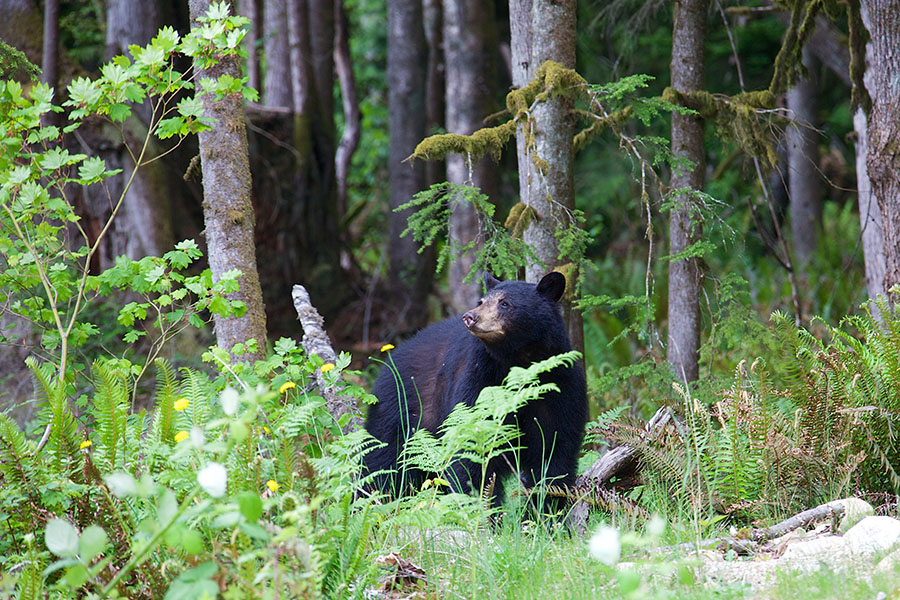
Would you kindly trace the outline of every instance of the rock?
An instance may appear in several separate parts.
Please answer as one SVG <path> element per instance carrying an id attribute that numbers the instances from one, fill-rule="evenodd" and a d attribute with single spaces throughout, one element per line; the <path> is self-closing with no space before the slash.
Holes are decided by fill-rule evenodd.
<path id="1" fill-rule="evenodd" d="M 864 518 L 846 532 L 842 538 L 849 544 L 852 554 L 872 554 L 888 552 L 900 544 L 900 520 L 885 516 L 870 516 Z"/>
<path id="2" fill-rule="evenodd" d="M 847 565 L 851 559 L 852 553 L 849 545 L 842 537 L 833 535 L 826 535 L 817 538 L 795 542 L 788 545 L 778 562 L 787 568 L 807 572 L 812 572 L 824 567 L 835 570 Z"/>
<path id="3" fill-rule="evenodd" d="M 888 575 L 896 573 L 900 567 L 900 548 L 898 548 L 881 559 L 877 564 L 875 568 L 875 574 Z"/>
<path id="4" fill-rule="evenodd" d="M 844 534 L 851 528 L 864 518 L 874 515 L 874 508 L 867 502 L 858 498 L 852 497 L 839 500 L 844 506 L 844 515 L 839 523 L 838 530 L 839 534 Z"/>

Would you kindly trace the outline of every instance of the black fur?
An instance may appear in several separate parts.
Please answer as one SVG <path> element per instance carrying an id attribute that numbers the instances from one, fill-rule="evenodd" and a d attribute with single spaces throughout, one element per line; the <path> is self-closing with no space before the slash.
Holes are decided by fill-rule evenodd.
<path id="1" fill-rule="evenodd" d="M 397 463 L 400 445 L 413 430 L 423 426 L 434 433 L 456 404 L 473 405 L 483 387 L 499 385 L 513 366 L 524 366 L 570 350 L 571 346 L 557 303 L 564 290 L 565 278 L 558 273 L 550 273 L 537 285 L 514 281 L 501 282 L 485 274 L 487 292 L 478 306 L 464 315 L 437 323 L 421 331 L 392 353 L 393 362 L 401 376 L 406 395 L 404 400 L 393 375 L 387 367 L 380 372 L 373 391 L 380 401 L 369 409 L 366 427 L 372 435 L 388 445 L 367 454 L 365 461 L 366 471 L 395 470 L 395 475 L 377 477 L 376 486 L 391 494 L 403 493 L 420 485 L 428 474 L 414 471 L 400 474 Z M 577 365 L 561 367 L 542 375 L 542 381 L 556 383 L 560 390 L 528 404 L 514 415 L 521 432 L 518 462 L 511 456 L 505 455 L 492 461 L 488 469 L 488 481 L 493 481 L 494 504 L 502 499 L 504 477 L 518 464 L 521 482 L 529 488 L 541 480 L 552 485 L 573 484 L 587 415 L 586 385 L 583 370 Z M 452 473 L 444 474 L 457 491 L 471 491 L 473 487 L 482 488 L 481 469 L 461 459 L 452 466 Z"/>

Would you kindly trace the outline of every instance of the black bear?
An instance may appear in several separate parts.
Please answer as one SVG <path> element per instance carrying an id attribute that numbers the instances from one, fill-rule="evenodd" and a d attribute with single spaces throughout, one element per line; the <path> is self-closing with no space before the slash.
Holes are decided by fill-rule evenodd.
<path id="1" fill-rule="evenodd" d="M 483 387 L 500 385 L 512 366 L 525 366 L 572 349 L 557 303 L 565 289 L 565 277 L 558 272 L 550 272 L 537 285 L 515 281 L 501 282 L 486 273 L 484 278 L 486 293 L 476 307 L 462 315 L 431 325 L 403 344 L 391 357 L 400 379 L 387 366 L 382 369 L 372 390 L 379 401 L 369 409 L 366 428 L 376 438 L 387 445 L 365 455 L 366 472 L 390 471 L 375 478 L 375 487 L 392 494 L 401 494 L 420 485 L 429 474 L 413 471 L 401 472 L 397 465 L 401 446 L 418 426 L 435 432 L 456 404 L 473 405 Z M 495 506 L 503 497 L 503 478 L 518 466 L 521 483 L 529 489 L 537 482 L 573 484 L 587 416 L 586 382 L 579 364 L 566 367 L 559 367 L 542 375 L 542 382 L 556 382 L 560 392 L 550 392 L 511 415 L 520 429 L 518 460 L 506 454 L 489 463 L 486 482 L 479 481 L 483 473 L 466 460 L 457 461 L 445 476 L 457 491 L 469 492 L 490 483 Z"/>

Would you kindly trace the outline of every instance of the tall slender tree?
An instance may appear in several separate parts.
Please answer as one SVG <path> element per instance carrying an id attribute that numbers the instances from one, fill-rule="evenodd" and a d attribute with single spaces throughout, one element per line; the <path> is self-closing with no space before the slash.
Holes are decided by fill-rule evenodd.
<path id="1" fill-rule="evenodd" d="M 393 212 L 395 208 L 410 200 L 414 194 L 425 188 L 425 167 L 422 161 L 404 162 L 425 135 L 425 94 L 427 51 L 423 22 L 423 9 L 421 1 L 388 0 L 388 48 L 387 67 L 389 118 L 389 152 L 390 204 L 388 257 L 391 288 L 398 293 L 401 317 L 409 328 L 417 328 L 424 324 L 426 318 L 425 301 L 434 275 L 426 255 L 417 253 L 416 245 L 411 236 L 399 237 L 406 227 L 409 211 Z"/>
<path id="2" fill-rule="evenodd" d="M 216 122 L 210 129 L 200 133 L 199 138 L 203 185 L 203 207 L 209 263 L 214 281 L 220 279 L 227 270 L 237 269 L 241 271 L 240 290 L 232 298 L 243 301 L 247 310 L 242 317 L 215 316 L 215 332 L 218 345 L 230 351 L 234 345 L 252 338 L 258 341 L 258 353 L 245 356 L 250 359 L 263 358 L 265 354 L 266 330 L 266 319 L 257 269 L 254 239 L 254 212 L 251 200 L 251 178 L 249 164 L 247 137 L 242 96 L 238 92 L 216 100 L 208 95 L 203 97 L 203 116 Z M 238 57 L 230 57 L 207 69 L 194 67 L 200 80 L 205 77 L 217 78 L 226 75 L 236 78 L 242 77 Z M 192 23 L 209 9 L 210 0 L 190 0 L 189 5 Z"/>
<path id="3" fill-rule="evenodd" d="M 268 107 L 277 107 L 292 108 L 291 85 L 291 72 L 290 49 L 288 41 L 288 3 L 295 0 L 264 0 L 263 17 L 263 35 L 266 70 L 262 93 L 262 103 Z"/>
<path id="4" fill-rule="evenodd" d="M 547 101 L 538 103 L 532 113 L 535 125 L 533 148 L 529 148 L 521 129 L 517 132 L 520 198 L 535 214 L 523 232 L 523 240 L 532 246 L 538 261 L 525 265 L 526 281 L 537 282 L 548 271 L 562 266 L 566 259 L 561 257 L 557 235 L 558 231 L 573 225 L 574 197 L 573 143 L 574 123 L 571 113 L 573 106 L 572 99 L 552 94 Z M 568 68 L 575 68 L 575 44 L 576 2 L 572 0 L 510 0 L 510 18 L 513 85 L 519 87 L 526 85 L 544 62 L 550 60 Z M 572 307 L 568 292 L 562 303 L 565 318 L 573 347 L 584 350 L 583 324 L 580 312 Z M 545 166 L 539 171 L 535 166 L 532 151 L 538 156 Z M 574 281 L 573 268 L 566 280 L 570 286 Z"/>
<path id="5" fill-rule="evenodd" d="M 446 62 L 446 127 L 448 132 L 467 135 L 482 127 L 484 119 L 492 110 L 496 72 L 496 30 L 492 4 L 478 0 L 444 0 L 444 42 Z M 450 154 L 446 161 L 447 181 L 457 184 L 471 183 L 491 198 L 497 195 L 497 168 L 487 155 L 477 160 L 458 154 Z M 477 285 L 462 283 L 474 261 L 474 256 L 470 254 L 452 261 L 449 267 L 449 276 L 453 307 L 458 312 L 464 312 L 475 306 L 481 293 Z M 453 202 L 450 218 L 450 237 L 453 242 L 463 245 L 479 241 L 481 232 L 478 215 L 470 204 L 463 202 Z"/>
<path id="6" fill-rule="evenodd" d="M 869 34 L 869 41 L 866 46 L 865 87 L 872 104 L 867 116 L 866 131 L 866 172 L 869 179 L 870 192 L 876 201 L 881 215 L 882 225 L 884 264 L 885 268 L 882 283 L 885 292 L 900 283 L 900 148 L 896 142 L 900 137 L 900 98 L 896 90 L 896 82 L 900 80 L 900 66 L 896 59 L 896 52 L 900 44 L 900 0 L 863 0 L 860 4 L 862 20 Z"/>
<path id="7" fill-rule="evenodd" d="M 810 49 L 803 48 L 802 59 L 807 75 L 796 82 L 787 92 L 787 107 L 791 111 L 794 121 L 787 129 L 786 138 L 788 173 L 788 182 L 794 255 L 798 266 L 807 264 L 816 251 L 822 216 L 822 189 L 818 165 L 818 134 L 816 130 L 816 81 L 814 67 L 816 62 Z"/>
<path id="8" fill-rule="evenodd" d="M 677 255 L 699 240 L 702 234 L 702 227 L 689 191 L 703 189 L 705 165 L 704 120 L 696 115 L 684 115 L 673 111 L 671 124 L 672 152 L 676 157 L 688 159 L 693 163 L 693 168 L 675 172 L 670 181 L 672 189 L 687 191 L 676 195 L 675 205 L 670 214 L 670 255 Z M 683 258 L 671 262 L 669 268 L 668 299 L 668 341 L 667 358 L 678 376 L 688 382 L 697 379 L 700 332 L 699 296 L 702 285 L 702 274 L 698 258 Z M 674 4 L 674 13 L 671 79 L 673 89 L 685 93 L 703 90 L 705 85 L 705 49 L 707 22 L 708 0 L 683 0 Z"/>

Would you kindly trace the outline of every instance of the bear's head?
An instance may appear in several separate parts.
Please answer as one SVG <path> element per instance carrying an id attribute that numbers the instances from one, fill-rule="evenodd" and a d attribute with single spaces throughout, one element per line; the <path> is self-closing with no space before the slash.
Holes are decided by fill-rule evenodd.
<path id="1" fill-rule="evenodd" d="M 484 283 L 487 291 L 476 307 L 462 315 L 462 320 L 468 331 L 489 346 L 503 345 L 517 349 L 546 337 L 547 329 L 557 331 L 556 323 L 560 320 L 557 304 L 565 289 L 565 277 L 556 271 L 544 276 L 537 285 L 515 281 L 501 282 L 485 272 Z"/>

